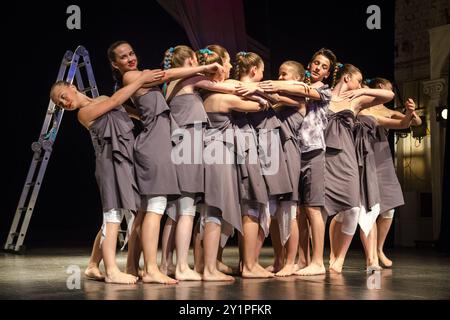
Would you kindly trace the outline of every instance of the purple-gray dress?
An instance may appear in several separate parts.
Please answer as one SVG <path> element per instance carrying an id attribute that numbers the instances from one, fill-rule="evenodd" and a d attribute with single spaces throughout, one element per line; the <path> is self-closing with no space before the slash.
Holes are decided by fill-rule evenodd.
<path id="1" fill-rule="evenodd" d="M 353 132 L 354 128 L 355 116 L 351 110 L 346 109 L 335 113 L 328 109 L 328 123 L 325 132 L 326 151 L 325 160 L 325 212 L 330 216 L 349 209 L 360 206 L 360 189 L 359 168 L 355 148 L 355 141 Z"/>
<path id="2" fill-rule="evenodd" d="M 171 158 L 172 145 L 171 140 L 170 118 L 169 114 L 170 110 L 159 88 L 153 88 L 145 94 L 134 99 L 134 103 L 140 114 L 144 127 L 143 131 L 136 137 L 134 150 L 135 154 L 135 164 L 137 184 L 141 195 L 167 195 L 169 200 L 179 197 L 180 193 L 175 166 Z"/>
<path id="3" fill-rule="evenodd" d="M 275 197 L 279 200 L 289 199 L 293 190 L 288 171 L 285 157 L 280 138 L 281 124 L 277 117 L 275 112 L 272 108 L 268 110 L 252 113 L 248 113 L 247 116 L 251 125 L 255 128 L 258 138 L 258 149 L 259 157 L 263 170 L 263 174 L 268 192 L 270 197 Z M 270 170 L 270 168 L 275 168 L 274 172 L 264 173 L 264 170 Z M 272 147 L 275 147 L 276 153 L 272 155 Z"/>
<path id="4" fill-rule="evenodd" d="M 396 174 L 389 144 L 387 137 L 388 133 L 388 130 L 378 125 L 377 130 L 377 139 L 373 146 L 374 150 L 377 178 L 380 189 L 381 207 L 380 209 L 381 213 L 388 211 L 404 204 L 404 200 L 402 190 Z"/>
<path id="5" fill-rule="evenodd" d="M 177 127 L 172 122 L 172 140 L 175 145 L 174 150 L 179 156 L 187 159 L 176 165 L 176 171 L 181 192 L 191 193 L 193 194 L 202 195 L 204 191 L 204 177 L 203 154 L 203 137 L 208 118 L 204 109 L 201 97 L 195 93 L 176 95 L 169 103 L 170 111 Z M 186 157 L 183 150 L 190 150 L 190 157 Z"/>
<path id="6" fill-rule="evenodd" d="M 206 205 L 212 207 L 217 208 L 220 212 L 223 221 L 221 229 L 225 239 L 233 233 L 234 228 L 243 233 L 241 212 L 239 201 L 239 187 L 236 160 L 236 149 L 234 133 L 231 114 L 227 113 L 208 112 L 209 123 L 205 135 L 205 185 L 204 200 Z M 221 245 L 224 246 L 223 235 Z M 218 154 L 222 155 L 219 160 Z"/>
<path id="7" fill-rule="evenodd" d="M 119 107 L 102 115 L 93 122 L 89 129 L 96 157 L 96 164 L 95 175 L 99 189 L 102 203 L 103 213 L 113 209 L 123 209 L 135 211 L 139 208 L 139 196 L 134 177 L 133 158 L 133 147 L 134 143 L 133 128 L 133 124 L 123 107 Z"/>

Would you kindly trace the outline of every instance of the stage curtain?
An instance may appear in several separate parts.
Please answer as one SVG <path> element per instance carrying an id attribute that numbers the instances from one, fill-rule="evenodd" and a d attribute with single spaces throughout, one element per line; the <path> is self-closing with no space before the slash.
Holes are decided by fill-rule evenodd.
<path id="1" fill-rule="evenodd" d="M 247 50 L 247 37 L 245 25 L 245 18 L 242 0 L 230 0 L 226 1 L 212 0 L 158 0 L 158 2 L 164 9 L 170 13 L 185 30 L 190 41 L 191 47 L 195 50 L 200 49 L 210 44 L 219 44 L 226 47 L 232 57 L 238 52 L 243 50 Z"/>

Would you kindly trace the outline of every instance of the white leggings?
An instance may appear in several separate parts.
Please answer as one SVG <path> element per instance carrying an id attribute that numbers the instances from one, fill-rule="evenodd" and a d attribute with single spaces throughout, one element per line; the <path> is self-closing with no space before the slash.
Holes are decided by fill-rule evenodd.
<path id="1" fill-rule="evenodd" d="M 155 213 L 161 215 L 163 215 L 165 210 L 167 206 L 167 197 L 165 196 L 149 195 L 143 195 L 141 199 L 141 209 L 142 211 Z"/>
<path id="2" fill-rule="evenodd" d="M 380 214 L 381 217 L 385 219 L 392 219 L 394 216 L 395 209 L 390 209 L 392 210 L 389 210 Z"/>
<path id="3" fill-rule="evenodd" d="M 341 230 L 341 232 L 352 237 L 355 233 L 358 225 L 360 208 L 359 207 L 355 207 L 351 209 L 343 212 L 338 213 L 335 218 L 336 222 L 342 223 Z"/>
<path id="4" fill-rule="evenodd" d="M 178 209 L 178 215 L 182 215 L 195 216 L 196 211 L 195 198 L 195 194 L 187 193 L 182 193 L 181 197 L 178 200 L 178 206 L 177 211 Z"/>
<path id="5" fill-rule="evenodd" d="M 125 239 L 124 244 L 121 249 L 122 251 L 127 243 L 129 234 L 131 233 L 131 229 L 134 222 L 134 216 L 130 210 L 122 209 L 112 209 L 103 213 L 103 223 L 101 229 L 101 233 L 100 248 L 106 236 L 106 223 L 112 223 L 121 224 L 124 217 L 126 217 L 127 225 L 127 230 Z"/>

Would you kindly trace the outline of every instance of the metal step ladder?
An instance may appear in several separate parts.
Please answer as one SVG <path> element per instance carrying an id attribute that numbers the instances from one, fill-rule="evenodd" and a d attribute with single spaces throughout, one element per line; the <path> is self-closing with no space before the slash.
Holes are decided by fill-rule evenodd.
<path id="1" fill-rule="evenodd" d="M 50 100 L 41 132 L 37 141 L 32 143 L 31 148 L 34 153 L 22 192 L 10 230 L 6 242 L 4 246 L 4 250 L 15 253 L 23 253 L 25 249 L 24 241 L 30 221 L 45 173 L 53 148 L 54 143 L 61 123 L 62 117 L 64 113 L 64 109 L 58 107 Z M 82 93 L 90 94 L 92 98 L 99 96 L 88 52 L 83 46 L 78 46 L 74 52 L 70 51 L 66 51 L 61 63 L 56 81 L 64 80 L 70 84 L 75 80 L 78 88 Z M 85 88 L 81 73 L 82 67 L 86 72 L 89 86 Z"/>

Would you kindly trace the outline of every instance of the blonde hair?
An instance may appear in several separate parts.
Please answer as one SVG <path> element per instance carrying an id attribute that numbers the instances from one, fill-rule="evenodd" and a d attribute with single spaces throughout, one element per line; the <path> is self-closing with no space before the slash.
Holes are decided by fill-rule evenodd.
<path id="1" fill-rule="evenodd" d="M 305 70 L 304 66 L 300 63 L 296 61 L 290 60 L 283 62 L 280 67 L 284 65 L 291 67 L 295 72 L 298 77 L 299 77 L 299 81 L 303 81 L 305 78 Z"/>
<path id="2" fill-rule="evenodd" d="M 194 57 L 195 53 L 190 47 L 183 45 L 177 45 L 179 46 L 169 48 L 165 52 L 163 63 L 163 68 L 164 70 L 172 68 L 181 67 L 183 66 L 186 60 L 186 59 Z"/>
<path id="3" fill-rule="evenodd" d="M 257 54 L 252 52 L 246 52 L 242 51 L 238 53 L 237 52 L 235 59 L 235 79 L 239 80 L 242 76 L 247 75 L 250 71 L 251 68 L 255 66 L 258 67 L 262 65 L 263 61 L 261 57 Z"/>

